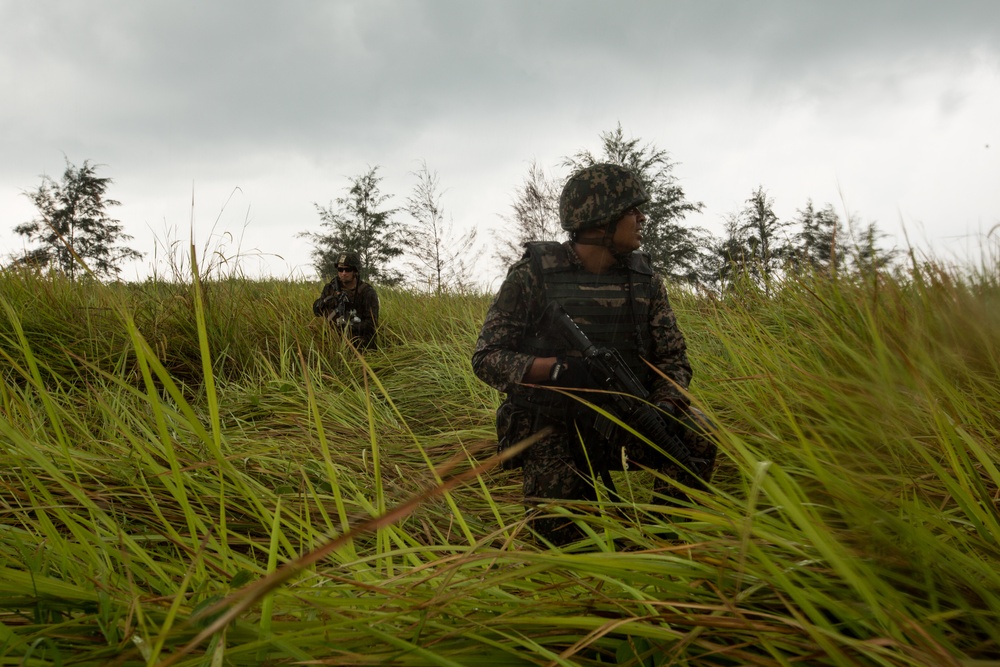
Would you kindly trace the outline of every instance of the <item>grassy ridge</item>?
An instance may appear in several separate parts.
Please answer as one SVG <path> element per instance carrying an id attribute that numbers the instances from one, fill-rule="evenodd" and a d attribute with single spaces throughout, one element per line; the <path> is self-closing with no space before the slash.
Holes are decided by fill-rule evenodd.
<path id="1" fill-rule="evenodd" d="M 957 665 L 1000 657 L 999 449 L 1000 291 L 995 270 L 961 271 L 928 264 L 901 276 L 856 281 L 803 278 L 768 297 L 749 287 L 721 300 L 677 292 L 673 300 L 696 368 L 693 396 L 720 425 L 723 458 L 713 491 L 688 509 L 649 504 L 650 473 L 620 476 L 619 489 L 633 502 L 552 508 L 576 516 L 592 535 L 586 548 L 563 551 L 541 548 L 523 529 L 517 473 L 472 472 L 492 454 L 495 395 L 472 375 L 468 359 L 490 297 L 477 295 L 433 297 L 383 290 L 383 348 L 362 360 L 310 315 L 317 285 L 231 279 L 192 284 L 90 285 L 28 275 L 0 275 L 0 400 L 0 664 L 288 664 L 322 657 L 326 664 L 466 665 L 744 665 Z"/>

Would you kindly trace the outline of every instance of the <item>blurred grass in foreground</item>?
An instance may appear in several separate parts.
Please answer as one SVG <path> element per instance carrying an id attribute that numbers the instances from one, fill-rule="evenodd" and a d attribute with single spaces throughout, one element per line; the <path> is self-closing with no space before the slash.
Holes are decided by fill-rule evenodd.
<path id="1" fill-rule="evenodd" d="M 564 550 L 540 548 L 523 527 L 517 472 L 469 472 L 493 455 L 495 394 L 471 374 L 470 353 L 490 299 L 483 295 L 426 296 L 383 290 L 382 348 L 362 360 L 310 314 L 317 284 L 243 279 L 105 286 L 26 274 L 0 274 L 0 664 L 157 665 L 325 664 L 330 665 L 976 665 L 1000 658 L 1000 471 L 1000 289 L 995 261 L 973 270 L 924 264 L 903 275 L 851 280 L 806 276 L 766 296 L 749 286 L 720 299 L 679 292 L 672 297 L 696 370 L 693 397 L 722 427 L 716 487 L 691 508 L 650 505 L 649 472 L 619 477 L 630 503 L 555 507 L 587 526 L 589 541 Z M 203 631 L 211 636 L 185 649 Z"/>

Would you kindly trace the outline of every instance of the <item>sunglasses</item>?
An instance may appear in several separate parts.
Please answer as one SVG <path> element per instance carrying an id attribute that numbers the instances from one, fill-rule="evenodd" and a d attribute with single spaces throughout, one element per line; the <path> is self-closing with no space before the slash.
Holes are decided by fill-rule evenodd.
<path id="1" fill-rule="evenodd" d="M 343 272 L 352 272 L 355 270 L 349 267 L 337 267 L 337 271 L 338 273 Z"/>

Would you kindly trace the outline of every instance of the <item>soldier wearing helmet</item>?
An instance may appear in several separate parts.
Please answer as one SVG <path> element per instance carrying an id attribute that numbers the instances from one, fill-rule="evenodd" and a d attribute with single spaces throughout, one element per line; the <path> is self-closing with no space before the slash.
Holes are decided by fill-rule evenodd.
<path id="1" fill-rule="evenodd" d="M 705 423 L 691 407 L 685 393 L 692 375 L 685 344 L 669 302 L 664 280 L 652 270 L 648 254 L 641 252 L 644 206 L 650 199 L 640 179 L 630 170 L 614 164 L 596 164 L 579 170 L 568 179 L 560 195 L 560 226 L 570 234 L 568 242 L 528 242 L 524 256 L 511 267 L 485 318 L 472 358 L 473 371 L 483 381 L 507 395 L 496 415 L 500 449 L 518 442 L 548 425 L 554 430 L 520 455 L 514 465 L 523 465 L 523 494 L 529 509 L 553 500 L 596 500 L 597 489 L 588 454 L 589 440 L 596 440 L 594 409 L 586 408 L 568 392 L 551 390 L 597 389 L 581 356 L 547 325 L 542 315 L 551 301 L 558 301 L 595 346 L 615 349 L 651 394 L 650 399 L 677 425 L 678 435 L 692 453 L 714 466 L 715 446 L 705 435 Z M 622 470 L 624 461 L 663 472 L 654 487 L 654 497 L 663 502 L 685 498 L 683 491 L 666 481 L 682 474 L 679 465 L 619 428 L 614 445 L 620 456 L 606 457 L 610 469 Z M 540 508 L 528 515 L 535 532 L 553 543 L 564 544 L 581 536 L 575 525 Z M 588 402 L 602 404 L 601 394 L 579 392 Z"/>
<path id="2" fill-rule="evenodd" d="M 362 350 L 375 347 L 379 313 L 379 301 L 375 289 L 368 283 L 363 281 L 360 276 L 362 266 L 358 254 L 354 252 L 342 252 L 337 257 L 336 265 L 337 275 L 325 285 L 320 296 L 313 304 L 313 311 L 315 316 L 326 318 L 332 326 L 345 332 L 355 346 Z"/>

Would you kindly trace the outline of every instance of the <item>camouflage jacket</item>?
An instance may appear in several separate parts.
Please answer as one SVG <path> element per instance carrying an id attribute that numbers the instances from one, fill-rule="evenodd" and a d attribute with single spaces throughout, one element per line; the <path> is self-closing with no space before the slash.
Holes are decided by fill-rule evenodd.
<path id="1" fill-rule="evenodd" d="M 513 265 L 488 311 L 472 356 L 472 366 L 477 377 L 505 394 L 515 391 L 531 365 L 534 357 L 527 352 L 526 335 L 538 320 L 546 306 L 542 279 L 532 268 L 527 256 Z M 673 383 L 685 389 L 689 386 L 692 374 L 686 351 L 686 345 L 671 308 L 662 277 L 654 273 L 650 285 L 650 298 L 647 311 L 651 341 L 649 361 L 670 380 L 654 375 L 648 388 L 653 402 L 670 401 L 687 403 Z M 584 269 L 570 241 L 562 245 L 567 251 L 570 263 L 582 283 L 595 277 Z M 632 326 L 623 326 L 623 335 L 631 335 Z M 628 271 L 620 265 L 612 271 Z"/>
<path id="2" fill-rule="evenodd" d="M 379 301 L 375 289 L 368 283 L 359 280 L 356 288 L 352 290 L 342 290 L 338 279 L 335 278 L 324 286 L 320 296 L 313 304 L 313 311 L 315 316 L 330 318 L 335 315 L 342 292 L 346 296 L 349 305 L 348 310 L 355 310 L 360 322 L 350 324 L 350 334 L 354 342 L 362 348 L 367 348 L 375 345 L 375 338 L 379 320 Z"/>

